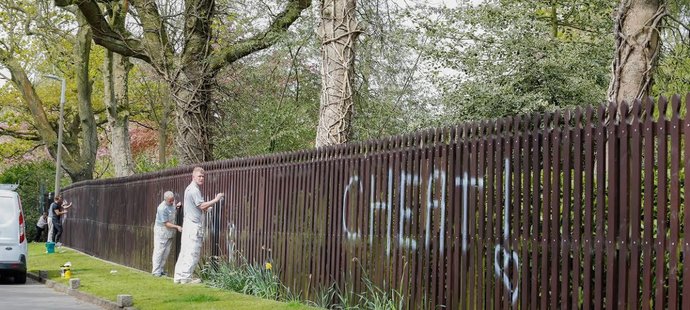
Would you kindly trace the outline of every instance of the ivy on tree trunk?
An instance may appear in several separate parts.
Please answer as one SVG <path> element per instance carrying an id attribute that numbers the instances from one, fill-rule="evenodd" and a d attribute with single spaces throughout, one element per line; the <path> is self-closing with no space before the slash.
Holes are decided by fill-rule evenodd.
<path id="1" fill-rule="evenodd" d="M 660 48 L 660 38 L 659 33 L 662 20 L 666 13 L 666 8 L 664 0 L 622 0 L 617 10 L 614 29 L 615 41 L 614 59 L 612 65 L 612 76 L 608 92 L 608 100 L 617 104 L 625 100 L 630 103 L 635 99 L 640 99 L 649 95 L 653 81 L 653 74 Z"/>

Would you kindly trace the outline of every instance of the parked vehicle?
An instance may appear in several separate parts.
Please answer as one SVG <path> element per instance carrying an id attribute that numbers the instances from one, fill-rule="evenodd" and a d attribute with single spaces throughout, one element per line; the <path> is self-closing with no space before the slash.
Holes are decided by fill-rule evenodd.
<path id="1" fill-rule="evenodd" d="M 10 276 L 14 278 L 15 283 L 22 284 L 26 283 L 27 267 L 27 240 L 25 232 L 25 222 L 20 197 L 16 191 L 17 185 L 0 184 L 0 274 L 4 277 Z"/>

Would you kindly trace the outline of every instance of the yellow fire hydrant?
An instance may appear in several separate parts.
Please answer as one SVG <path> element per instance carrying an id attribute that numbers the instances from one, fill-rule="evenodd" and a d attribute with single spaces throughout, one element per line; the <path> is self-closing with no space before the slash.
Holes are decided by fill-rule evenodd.
<path id="1" fill-rule="evenodd" d="M 61 270 L 61 277 L 68 279 L 72 278 L 71 277 L 71 262 L 67 262 L 62 266 L 60 266 Z"/>

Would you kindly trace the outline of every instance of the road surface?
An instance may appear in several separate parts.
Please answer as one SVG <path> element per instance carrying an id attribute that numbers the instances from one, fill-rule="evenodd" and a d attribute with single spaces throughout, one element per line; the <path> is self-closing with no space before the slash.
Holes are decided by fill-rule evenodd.
<path id="1" fill-rule="evenodd" d="M 21 285 L 15 284 L 9 278 L 0 278 L 0 309 L 61 309 L 88 310 L 103 309 L 95 305 L 84 302 L 73 297 L 56 291 L 51 288 L 47 288 L 44 284 L 40 283 L 28 278 L 26 284 Z"/>

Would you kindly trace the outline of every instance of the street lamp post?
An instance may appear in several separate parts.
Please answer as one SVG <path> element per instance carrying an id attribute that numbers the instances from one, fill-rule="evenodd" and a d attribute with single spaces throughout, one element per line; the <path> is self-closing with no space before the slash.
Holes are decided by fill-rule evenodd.
<path id="1" fill-rule="evenodd" d="M 55 75 L 45 75 L 45 77 L 52 79 L 57 80 L 61 82 L 61 90 L 59 110 L 58 138 L 57 147 L 56 162 L 55 185 L 54 183 L 55 191 L 55 196 L 59 195 L 60 191 L 61 160 L 62 146 L 63 133 L 64 111 L 65 98 L 66 82 L 64 78 L 59 77 Z"/>

